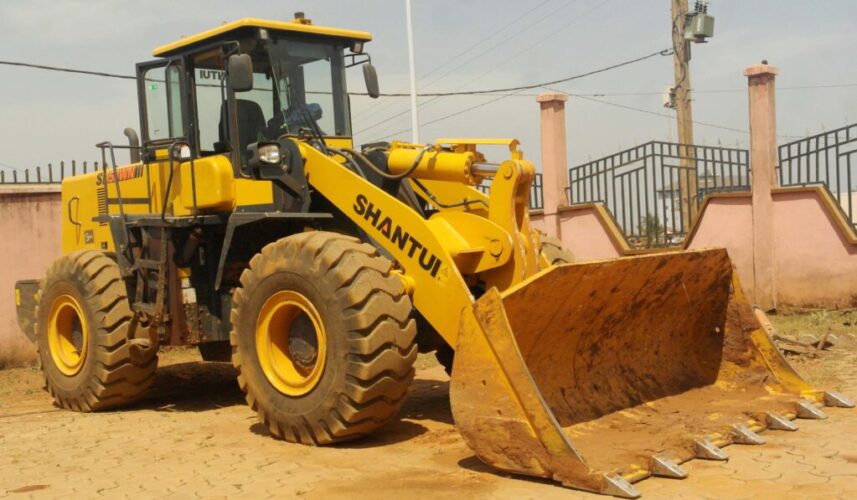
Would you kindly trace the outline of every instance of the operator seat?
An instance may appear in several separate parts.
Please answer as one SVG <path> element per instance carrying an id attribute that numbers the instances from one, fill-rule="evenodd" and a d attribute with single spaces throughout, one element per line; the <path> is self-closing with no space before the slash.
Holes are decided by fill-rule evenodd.
<path id="1" fill-rule="evenodd" d="M 247 146 L 252 143 L 256 142 L 262 137 L 267 125 L 261 106 L 254 101 L 238 99 L 236 101 L 239 143 L 241 159 L 246 159 L 247 155 Z M 221 107 L 219 130 L 219 139 L 222 144 L 229 144 L 227 120 L 227 104 L 225 101 Z"/>

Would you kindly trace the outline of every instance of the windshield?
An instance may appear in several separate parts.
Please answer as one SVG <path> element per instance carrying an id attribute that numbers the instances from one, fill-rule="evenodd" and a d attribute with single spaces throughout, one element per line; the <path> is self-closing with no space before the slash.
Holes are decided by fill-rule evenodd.
<path id="1" fill-rule="evenodd" d="M 281 127 L 280 133 L 297 134 L 300 129 L 314 127 L 313 121 L 324 135 L 351 136 L 350 123 L 344 73 L 343 46 L 326 42 L 309 42 L 274 38 L 269 45 L 270 64 L 273 74 L 280 110 L 276 119 Z"/>
<path id="2" fill-rule="evenodd" d="M 345 83 L 343 44 L 335 41 L 313 41 L 278 38 L 273 38 L 268 43 L 260 43 L 256 40 L 242 41 L 242 51 L 251 55 L 254 74 L 253 90 L 235 94 L 235 103 L 238 146 L 242 160 L 247 158 L 247 145 L 258 141 L 275 140 L 284 135 L 313 135 L 317 131 L 326 136 L 351 136 L 350 115 Z M 193 63 L 195 111 L 197 116 L 199 149 L 202 156 L 228 151 L 230 143 L 230 122 L 227 118 L 226 92 L 223 86 L 225 62 L 220 50 L 214 49 L 194 55 Z"/>

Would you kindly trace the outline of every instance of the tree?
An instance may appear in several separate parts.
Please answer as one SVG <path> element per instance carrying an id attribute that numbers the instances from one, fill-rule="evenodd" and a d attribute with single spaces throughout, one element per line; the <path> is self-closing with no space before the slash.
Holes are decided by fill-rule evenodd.
<path id="1" fill-rule="evenodd" d="M 665 238 L 664 229 L 656 215 L 646 214 L 641 220 L 642 237 L 643 235 L 646 240 L 646 246 L 649 247 L 655 246 L 659 242 L 660 236 L 663 232 Z"/>

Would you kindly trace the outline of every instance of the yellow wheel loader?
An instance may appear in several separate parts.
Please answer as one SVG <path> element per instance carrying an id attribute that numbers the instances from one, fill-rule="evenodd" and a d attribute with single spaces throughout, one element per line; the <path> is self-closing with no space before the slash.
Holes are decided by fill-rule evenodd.
<path id="1" fill-rule="evenodd" d="M 105 160 L 102 170 L 63 180 L 63 254 L 41 279 L 17 283 L 19 323 L 37 344 L 47 389 L 60 407 L 81 411 L 104 410 L 138 400 L 154 379 L 159 345 L 198 345 L 205 360 L 232 360 L 249 404 L 272 435 L 298 444 L 323 445 L 364 436 L 394 418 L 407 395 L 417 353 L 437 351 L 451 372 L 450 395 L 455 425 L 479 459 L 503 471 L 551 479 L 572 488 L 626 497 L 639 496 L 632 483 L 650 476 L 685 477 L 681 463 L 692 458 L 725 460 L 724 444 L 761 444 L 760 430 L 796 430 L 793 418 L 823 418 L 821 406 L 851 406 L 842 396 L 812 388 L 789 365 L 770 342 L 767 319 L 747 302 L 725 250 L 713 249 L 579 263 L 555 241 L 542 241 L 528 219 L 528 196 L 535 171 L 514 139 L 439 139 L 432 144 L 384 143 L 353 146 L 346 70 L 361 65 L 369 96 L 378 97 L 377 77 L 365 47 L 369 33 L 316 26 L 301 15 L 288 22 L 242 19 L 156 49 L 156 60 L 136 65 L 142 142 L 128 129 L 130 145 L 99 144 Z M 116 165 L 116 150 L 129 150 L 131 164 Z M 476 187 L 491 184 L 486 195 Z"/>

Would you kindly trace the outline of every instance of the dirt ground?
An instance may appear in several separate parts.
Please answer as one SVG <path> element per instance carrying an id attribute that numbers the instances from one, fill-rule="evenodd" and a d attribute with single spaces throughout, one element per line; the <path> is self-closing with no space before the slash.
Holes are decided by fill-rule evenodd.
<path id="1" fill-rule="evenodd" d="M 215 497 L 396 498 L 411 496 L 431 498 L 603 498 L 559 487 L 546 481 L 516 478 L 492 471 L 475 458 L 454 429 L 448 401 L 448 377 L 429 357 L 420 357 L 418 374 L 401 417 L 375 435 L 359 442 L 324 448 L 308 448 L 271 439 L 245 404 L 229 364 L 202 363 L 194 350 L 165 351 L 155 388 L 140 405 L 114 412 L 82 414 L 56 409 L 41 388 L 41 376 L 35 367 L 0 370 L 0 497 L 18 498 L 161 497 L 184 498 Z M 636 484 L 645 498 L 809 498 L 855 498 L 857 490 L 857 410 L 827 409 L 828 421 L 799 420 L 800 432 L 765 432 L 765 446 L 728 446 L 729 462 L 692 461 L 684 465 L 691 475 L 686 480 L 648 479 Z M 820 386 L 839 390 L 853 399 L 857 398 L 857 336 L 852 322 L 857 321 L 857 313 L 828 312 L 772 318 L 782 335 L 793 338 L 835 330 L 837 344 L 817 357 L 806 354 L 789 358 L 808 378 Z"/>

